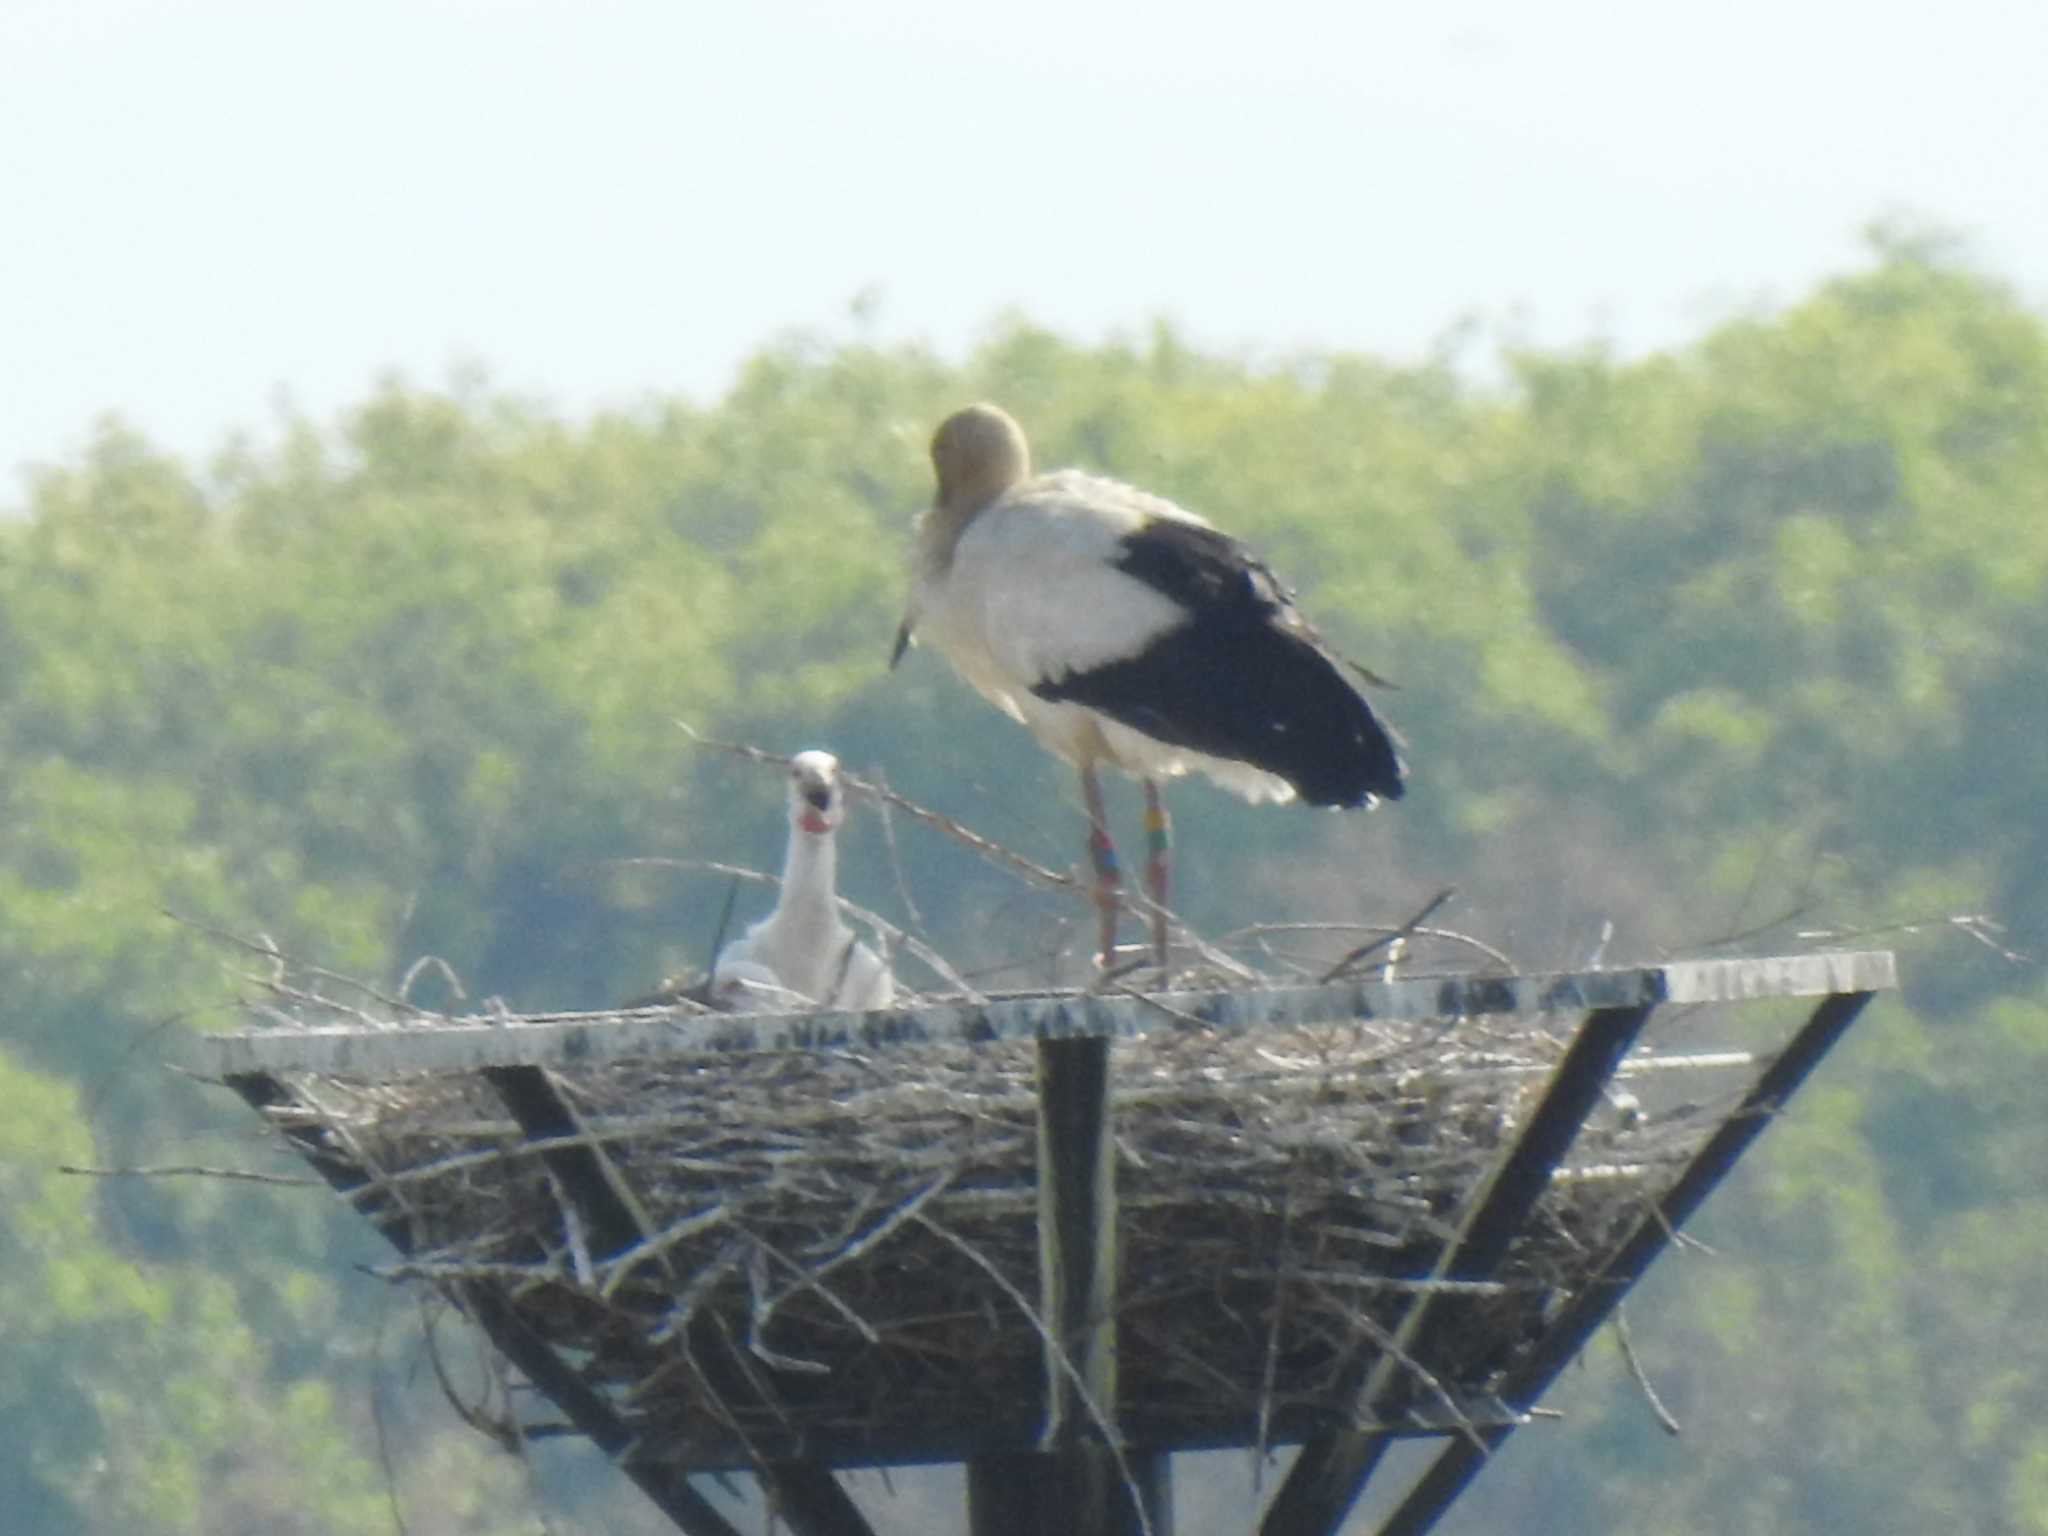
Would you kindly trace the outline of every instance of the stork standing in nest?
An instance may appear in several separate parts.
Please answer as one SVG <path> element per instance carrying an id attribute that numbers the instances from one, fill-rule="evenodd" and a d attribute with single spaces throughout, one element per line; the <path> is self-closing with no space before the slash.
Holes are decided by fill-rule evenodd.
<path id="1" fill-rule="evenodd" d="M 1156 959 L 1166 966 L 1170 828 L 1157 780 L 1196 770 L 1250 800 L 1360 809 L 1402 795 L 1404 769 L 1391 734 L 1363 697 L 1353 668 L 1326 645 L 1267 567 L 1234 540 L 1179 506 L 1119 482 L 1070 469 L 1033 477 L 1026 438 L 1014 419 L 993 405 L 978 403 L 947 417 L 930 443 L 937 497 L 916 525 L 908 608 L 891 661 L 892 668 L 915 636 L 936 644 L 963 679 L 1080 770 L 1104 967 L 1112 964 L 1121 881 L 1096 769 L 1107 762 L 1143 783 L 1149 856 L 1146 871 Z"/>
<path id="2" fill-rule="evenodd" d="M 797 994 L 821 1007 L 860 1010 L 889 1007 L 894 998 L 893 978 L 885 960 L 857 937 L 841 915 L 836 890 L 836 834 L 846 815 L 838 760 L 827 752 L 811 750 L 792 758 L 788 797 L 790 829 L 783 879 L 775 909 L 719 954 L 711 978 L 712 995 L 738 1007 L 777 991 Z"/>

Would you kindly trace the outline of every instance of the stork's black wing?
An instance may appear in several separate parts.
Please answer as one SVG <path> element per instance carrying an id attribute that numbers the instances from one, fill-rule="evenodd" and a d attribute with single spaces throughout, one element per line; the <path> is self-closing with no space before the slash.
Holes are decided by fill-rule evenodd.
<path id="1" fill-rule="evenodd" d="M 1133 656 L 1039 683 L 1032 691 L 1047 700 L 1080 702 L 1160 741 L 1253 765 L 1284 778 L 1311 805 L 1356 806 L 1403 794 L 1403 770 L 1392 735 L 1269 570 L 1227 535 L 1202 525 L 1157 518 L 1122 540 L 1116 568 L 1158 591 L 1184 611 L 1185 619 Z"/>

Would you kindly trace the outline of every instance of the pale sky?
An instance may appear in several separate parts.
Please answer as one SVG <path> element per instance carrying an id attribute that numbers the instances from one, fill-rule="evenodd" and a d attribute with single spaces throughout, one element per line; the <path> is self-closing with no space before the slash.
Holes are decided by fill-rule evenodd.
<path id="1" fill-rule="evenodd" d="M 1412 359 L 1462 316 L 1474 313 L 1549 344 L 1605 337 L 1629 353 L 1682 341 L 1729 313 L 1788 298 L 1860 261 L 1862 226 L 1898 210 L 1966 235 L 1976 258 L 2038 304 L 2048 292 L 2048 8 L 2034 0 L 1723 0 L 1716 6 L 1547 0 L 1121 6 L 1098 0 L 750 3 L 746 0 L 0 0 L 0 506 L 20 502 L 22 465 L 75 456 L 101 412 L 116 411 L 172 450 L 204 458 L 236 430 L 263 432 L 283 396 L 324 420 L 393 368 L 431 385 L 466 363 L 573 413 L 676 391 L 713 399 L 749 353 L 794 326 L 847 334 L 854 295 L 880 294 L 872 335 L 962 351 L 1008 308 L 1087 340 L 1171 318 L 1201 343 L 1267 354 L 1352 347 Z"/>

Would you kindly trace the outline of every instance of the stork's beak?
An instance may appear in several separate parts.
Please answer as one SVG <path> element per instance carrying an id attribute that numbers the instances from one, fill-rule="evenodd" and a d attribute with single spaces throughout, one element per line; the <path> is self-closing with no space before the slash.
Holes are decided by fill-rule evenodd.
<path id="1" fill-rule="evenodd" d="M 912 642 L 912 631 L 910 623 L 907 619 L 898 629 L 888 667 L 893 671 Z"/>

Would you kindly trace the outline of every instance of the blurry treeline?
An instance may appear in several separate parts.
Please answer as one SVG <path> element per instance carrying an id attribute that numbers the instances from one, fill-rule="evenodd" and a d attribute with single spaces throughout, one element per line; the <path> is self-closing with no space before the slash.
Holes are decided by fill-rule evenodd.
<path id="1" fill-rule="evenodd" d="M 1703 1224 L 1717 1255 L 1675 1253 L 1635 1305 L 1636 1346 L 1688 1433 L 1667 1441 L 1603 1343 L 1564 1390 L 1571 1423 L 1528 1430 L 1449 1527 L 1673 1532 L 2048 1531 L 2048 996 L 2032 963 L 2048 935 L 2048 321 L 1944 251 L 1897 239 L 1801 302 L 1652 359 L 1509 350 L 1480 385 L 1451 357 L 1413 367 L 1339 354 L 1258 367 L 1191 348 L 1165 327 L 1134 343 L 1085 347 L 1017 322 L 958 365 L 915 349 L 801 338 L 764 351 L 715 405 L 658 402 L 578 424 L 488 389 L 385 388 L 334 425 L 303 422 L 198 471 L 111 427 L 80 460 L 40 472 L 0 544 L 0 1503 L 21 1536 L 111 1532 L 523 1532 L 536 1528 L 526 1479 L 434 1399 L 409 1302 L 351 1268 L 386 1256 L 323 1192 L 196 1178 L 86 1179 L 58 1165 L 226 1164 L 291 1174 L 236 1101 L 163 1070 L 186 1034 L 230 1025 L 238 957 L 194 925 L 270 939 L 293 956 L 388 984 L 430 954 L 422 1001 L 601 1006 L 703 959 L 724 887 L 660 860 L 780 861 L 777 777 L 691 743 L 675 722 L 787 752 L 812 745 L 1061 869 L 1080 849 L 1071 778 L 924 654 L 887 673 L 908 520 L 928 494 L 927 433 L 964 400 L 998 399 L 1030 429 L 1041 461 L 1120 473 L 1207 514 L 1266 554 L 1337 644 L 1400 685 L 1377 699 L 1409 739 L 1412 798 L 1365 818 L 1245 807 L 1202 785 L 1177 789 L 1183 909 L 1204 932 L 1289 917 L 1397 922 L 1442 883 L 1462 888 L 1447 915 L 1535 967 L 1607 959 L 1802 947 L 1820 929 L 1902 949 L 1909 992 L 1872 1013 Z M 1020 889 L 957 847 L 863 807 L 849 831 L 846 888 L 984 976 L 1033 981 L 1085 908 Z M 558 1530 L 642 1518 L 595 1478 Z M 445 1327 L 443 1347 L 477 1381 L 473 1347 Z"/>

